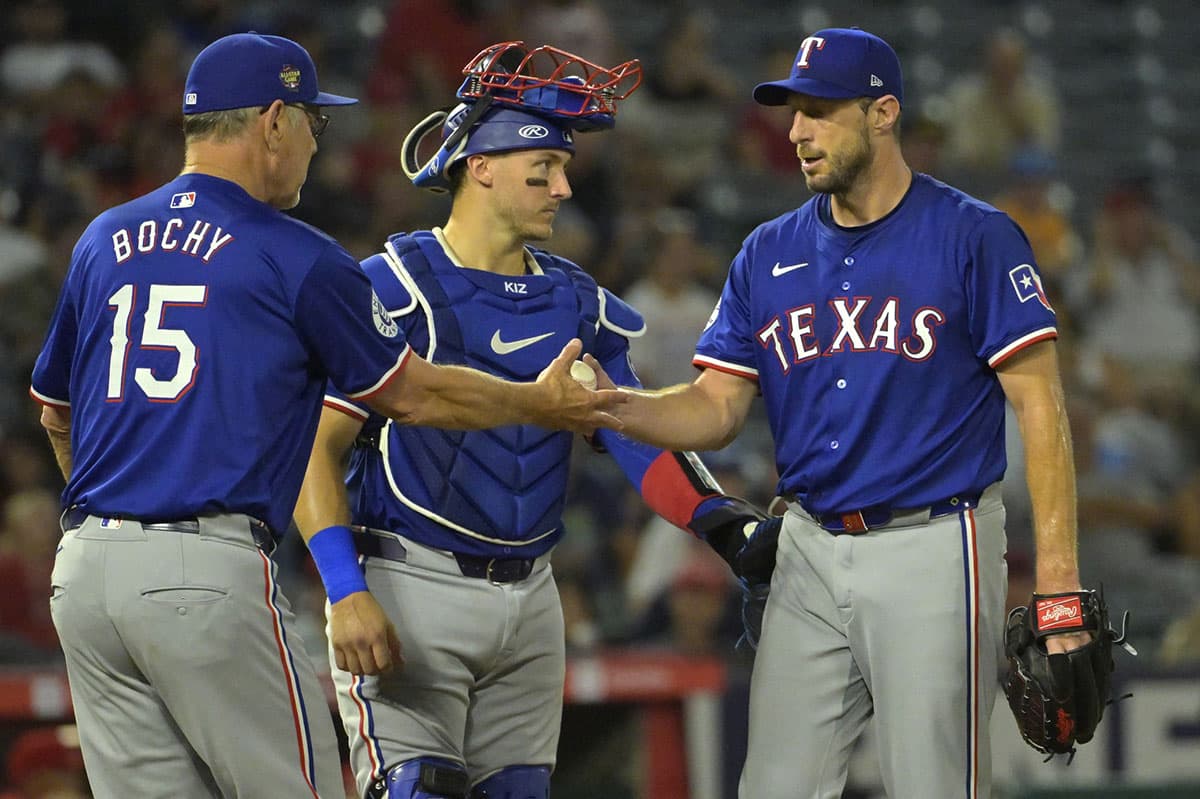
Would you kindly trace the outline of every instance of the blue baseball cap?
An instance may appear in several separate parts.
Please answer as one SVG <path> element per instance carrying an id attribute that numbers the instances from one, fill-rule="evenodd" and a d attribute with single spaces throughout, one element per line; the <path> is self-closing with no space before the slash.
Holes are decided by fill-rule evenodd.
<path id="1" fill-rule="evenodd" d="M 890 45 L 879 37 L 857 28 L 832 28 L 816 32 L 803 40 L 787 79 L 762 83 L 754 89 L 753 96 L 758 103 L 769 106 L 784 105 L 792 93 L 835 99 L 893 95 L 903 104 L 902 74 L 898 57 Z"/>
<path id="2" fill-rule="evenodd" d="M 193 61 L 186 80 L 183 102 L 183 115 L 267 105 L 276 100 L 292 103 L 306 103 L 319 106 L 346 105 L 357 103 L 357 99 L 319 91 L 315 66 L 309 54 L 301 45 L 287 38 L 250 32 L 234 34 L 221 38 L 204 48 Z"/>

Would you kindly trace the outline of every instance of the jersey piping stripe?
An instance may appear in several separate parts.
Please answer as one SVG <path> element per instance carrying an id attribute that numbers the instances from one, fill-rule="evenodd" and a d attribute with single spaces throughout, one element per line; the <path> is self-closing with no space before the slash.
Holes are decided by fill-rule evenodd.
<path id="1" fill-rule="evenodd" d="M 390 427 L 394 422 L 389 419 L 380 435 L 379 449 L 389 487 L 397 500 L 415 512 L 450 530 L 480 541 L 513 547 L 530 545 L 553 535 L 559 528 L 553 528 L 532 538 L 523 540 L 501 539 L 487 536 L 460 525 L 418 504 L 407 497 L 401 490 L 394 477 L 389 454 L 390 446 Z"/>
<path id="2" fill-rule="evenodd" d="M 369 414 L 356 405 L 333 395 L 325 395 L 323 402 L 324 406 L 341 412 L 358 420 L 364 422 L 368 420 Z"/>
<path id="3" fill-rule="evenodd" d="M 988 365 L 994 368 L 1009 357 L 1024 348 L 1040 341 L 1057 338 L 1058 334 L 1054 326 L 1037 330 L 1020 337 L 997 352 L 988 359 Z"/>
<path id="4" fill-rule="evenodd" d="M 360 400 L 365 400 L 373 396 L 383 390 L 393 377 L 395 377 L 405 365 L 408 359 L 413 353 L 412 348 L 406 344 L 404 349 L 397 361 L 387 372 L 385 372 L 375 384 L 360 392 L 346 393 L 350 398 Z"/>
<path id="5" fill-rule="evenodd" d="M 315 787 L 315 764 L 305 702 L 297 677 L 292 653 L 289 648 L 283 623 L 282 613 L 277 603 L 278 585 L 275 579 L 275 563 L 260 550 L 259 554 L 264 564 L 265 598 L 272 617 L 274 635 L 291 703 L 292 715 L 297 741 L 300 765 L 306 782 L 314 799 L 321 799 Z"/>
<path id="6" fill-rule="evenodd" d="M 966 730 L 967 752 L 965 795 L 966 799 L 978 799 L 978 770 L 980 726 L 980 642 L 979 638 L 980 620 L 980 601 L 977 528 L 973 510 L 969 510 L 959 514 L 961 531 L 964 572 L 964 596 L 965 636 L 968 673 L 967 678 L 967 697 Z"/>
<path id="7" fill-rule="evenodd" d="M 48 406 L 57 407 L 69 408 L 71 405 L 69 401 L 65 401 L 52 398 L 37 391 L 31 385 L 29 392 L 32 398 L 40 404 Z"/>
<path id="8" fill-rule="evenodd" d="M 383 768 L 384 761 L 380 743 L 374 732 L 374 721 L 369 702 L 363 694 L 364 679 L 359 675 L 352 675 L 351 682 L 348 690 L 348 694 L 358 710 L 359 716 L 358 733 L 366 748 L 371 765 L 371 782 L 384 777 Z"/>
<path id="9" fill-rule="evenodd" d="M 758 370 L 737 364 L 697 354 L 693 359 L 693 365 L 703 368 L 712 368 L 718 371 L 755 380 L 758 381 Z"/>

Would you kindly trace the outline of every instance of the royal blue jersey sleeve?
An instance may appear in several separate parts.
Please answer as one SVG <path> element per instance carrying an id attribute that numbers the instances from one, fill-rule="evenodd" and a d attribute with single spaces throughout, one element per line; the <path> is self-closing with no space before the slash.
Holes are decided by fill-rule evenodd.
<path id="1" fill-rule="evenodd" d="M 69 273 L 59 295 L 43 348 L 36 361 L 33 373 L 31 389 L 33 396 L 41 402 L 63 407 L 70 406 L 70 377 L 78 335 L 78 317 L 73 283 Z"/>
<path id="2" fill-rule="evenodd" d="M 756 364 L 755 340 L 751 326 L 749 264 L 753 262 L 754 238 L 753 234 L 746 241 L 733 261 L 719 300 L 707 326 L 699 338 L 694 364 L 701 368 L 711 368 L 757 380 L 758 372 Z"/>
<path id="3" fill-rule="evenodd" d="M 299 288 L 296 303 L 296 322 L 307 347 L 313 352 L 334 385 L 353 398 L 362 398 L 376 391 L 401 368 L 410 351 L 399 327 L 387 313 L 358 263 L 341 248 L 330 245 L 318 257 Z"/>
<path id="4" fill-rule="evenodd" d="M 352 399 L 346 394 L 337 389 L 332 383 L 328 383 L 326 387 L 323 402 L 324 406 L 337 410 L 347 415 L 364 422 L 368 420 L 374 413 L 366 403 Z"/>
<path id="5" fill-rule="evenodd" d="M 969 324 L 976 354 L 994 367 L 1015 352 L 1035 342 L 1057 337 L 1055 315 L 1044 291 L 1031 248 L 1021 229 L 1006 215 L 998 212 L 986 214 L 968 238 L 969 251 L 964 274 Z"/>

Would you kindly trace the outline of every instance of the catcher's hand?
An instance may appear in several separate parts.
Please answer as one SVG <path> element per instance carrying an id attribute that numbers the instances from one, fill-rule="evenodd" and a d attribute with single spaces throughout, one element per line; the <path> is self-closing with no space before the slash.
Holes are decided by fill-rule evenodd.
<path id="1" fill-rule="evenodd" d="M 1030 607 L 1016 607 L 1008 617 L 1005 639 L 1008 671 L 1004 684 L 1005 692 L 1022 737 L 1032 748 L 1049 755 L 1075 753 L 1075 744 L 1090 742 L 1107 706 L 1111 701 L 1112 648 L 1115 643 L 1137 654 L 1125 641 L 1126 611 L 1120 635 L 1110 627 L 1107 608 L 1102 595 L 1093 590 L 1048 595 L 1034 594 Z M 1059 654 L 1048 654 L 1045 643 L 1048 637 L 1064 633 L 1090 633 L 1091 640 L 1075 649 Z"/>

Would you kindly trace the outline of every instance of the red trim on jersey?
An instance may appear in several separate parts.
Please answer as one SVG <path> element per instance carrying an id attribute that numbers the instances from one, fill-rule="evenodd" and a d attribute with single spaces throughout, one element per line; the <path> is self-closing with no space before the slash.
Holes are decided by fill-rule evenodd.
<path id="1" fill-rule="evenodd" d="M 710 368 L 722 372 L 758 382 L 758 375 L 757 371 L 726 362 L 710 359 L 700 356 L 696 356 L 693 360 L 693 365 L 702 369 Z"/>
<path id="2" fill-rule="evenodd" d="M 672 452 L 664 451 L 651 462 L 646 471 L 640 487 L 643 499 L 654 512 L 679 528 L 686 530 L 694 515 L 696 508 L 713 494 L 701 495 L 688 477 Z"/>
<path id="3" fill-rule="evenodd" d="M 353 399 L 359 401 L 365 401 L 375 396 L 384 390 L 396 376 L 400 374 L 413 352 L 412 348 L 406 345 L 405 349 L 395 365 L 388 370 L 379 380 L 376 384 L 359 393 L 347 394 Z"/>
<path id="4" fill-rule="evenodd" d="M 1035 331 L 1011 343 L 994 354 L 988 361 L 989 366 L 994 369 L 1007 360 L 1013 355 L 1034 344 L 1043 341 L 1057 339 L 1058 335 L 1057 329 L 1052 327 Z"/>
<path id="5" fill-rule="evenodd" d="M 44 406 L 58 408 L 71 408 L 70 402 L 55 399 L 39 393 L 31 386 L 29 389 L 29 393 L 32 399 L 39 404 Z"/>
<path id="6" fill-rule="evenodd" d="M 340 412 L 358 421 L 365 422 L 369 417 L 368 413 L 352 403 L 346 401 L 339 398 L 326 395 L 323 400 L 323 406 Z"/>

